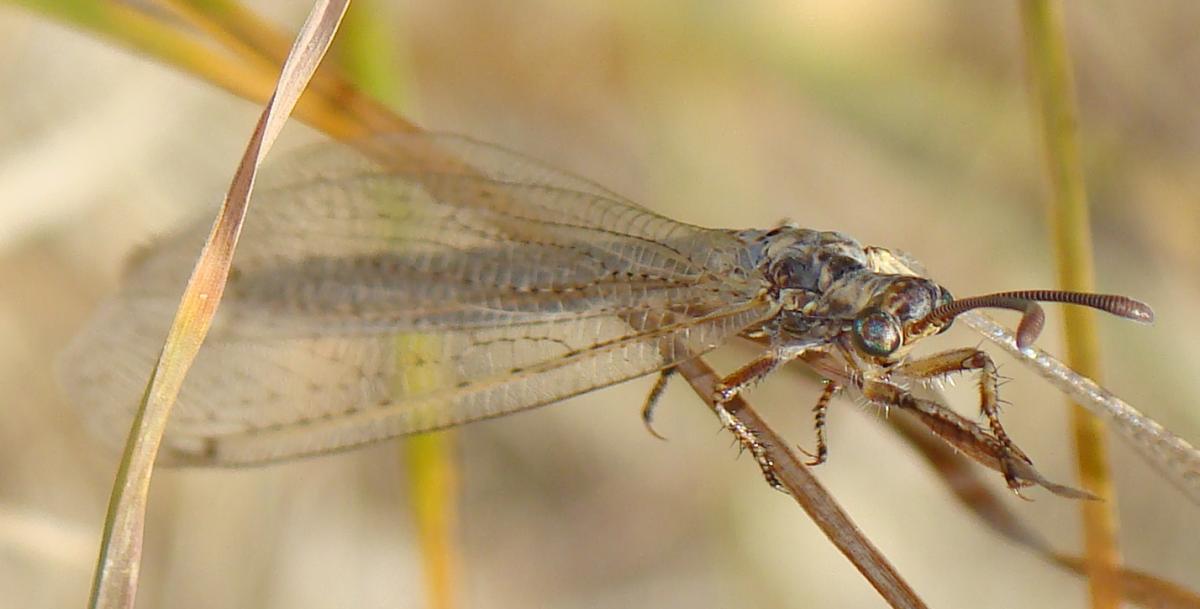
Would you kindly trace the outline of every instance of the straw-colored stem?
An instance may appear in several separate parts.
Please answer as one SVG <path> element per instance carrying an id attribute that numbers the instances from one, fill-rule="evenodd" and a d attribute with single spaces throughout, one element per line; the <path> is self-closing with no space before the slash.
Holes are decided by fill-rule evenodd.
<path id="1" fill-rule="evenodd" d="M 451 430 L 424 434 L 405 439 L 400 443 L 403 461 L 407 464 L 409 498 L 414 516 L 423 564 L 427 605 L 431 609 L 451 609 L 456 605 L 455 594 L 458 577 L 457 525 L 458 469 L 454 451 L 454 434 Z M 405 82 L 394 30 L 388 26 L 387 12 L 375 1 L 357 0 L 348 12 L 340 34 L 338 50 L 348 81 L 388 107 L 397 108 L 406 105 Z M 416 351 L 436 348 L 437 336 L 400 336 L 394 347 L 399 350 Z"/>
<path id="2" fill-rule="evenodd" d="M 792 497 L 829 540 L 860 572 L 890 606 L 896 609 L 924 609 L 926 604 L 858 527 L 804 464 L 791 444 L 779 437 L 742 396 L 736 396 L 720 405 L 715 400 L 715 389 L 720 377 L 702 358 L 698 357 L 678 363 L 677 370 L 680 376 L 687 381 L 694 391 L 720 418 L 723 410 L 742 430 L 747 438 L 753 438 L 754 447 L 741 444 L 758 462 L 769 482 Z M 721 420 L 728 428 L 729 422 Z"/>
<path id="3" fill-rule="evenodd" d="M 1034 101 L 1038 110 L 1046 163 L 1052 191 L 1049 207 L 1056 254 L 1059 287 L 1067 290 L 1092 291 L 1094 283 L 1087 201 L 1077 135 L 1077 120 L 1070 61 L 1064 38 L 1061 8 L 1054 0 L 1022 0 L 1021 7 L 1027 61 Z M 1121 562 L 1116 542 L 1115 498 L 1107 456 L 1104 423 L 1075 404 L 1072 417 L 1080 479 L 1083 487 L 1104 500 L 1081 502 L 1085 532 L 1086 558 L 1092 606 L 1097 609 L 1117 609 L 1121 595 L 1115 575 Z M 1077 307 L 1065 309 L 1065 329 L 1068 365 L 1093 379 L 1099 376 L 1099 351 L 1092 311 Z"/>
<path id="4" fill-rule="evenodd" d="M 179 306 L 133 422 L 112 491 L 88 606 L 92 609 L 132 609 L 138 586 L 149 486 L 156 458 L 174 401 L 209 328 L 223 292 L 258 167 L 287 120 L 324 55 L 344 13 L 348 0 L 318 1 L 299 32 L 294 52 L 289 56 L 244 152 L 217 218 L 187 284 Z"/>
<path id="5" fill-rule="evenodd" d="M 120 3 L 91 0 L 68 3 L 59 3 L 46 0 L 18 0 L 18 4 L 50 16 L 74 27 L 95 33 L 108 40 L 135 50 L 140 54 L 157 60 L 188 74 L 198 76 L 240 97 L 260 103 L 265 102 L 273 90 L 279 64 L 226 56 L 216 52 L 211 45 L 175 24 L 165 22 L 136 8 Z M 346 139 L 360 137 L 366 133 L 361 121 L 337 105 L 335 101 L 309 91 L 302 96 L 295 113 L 300 120 L 337 138 Z"/>
<path id="6" fill-rule="evenodd" d="M 247 60 L 278 65 L 289 50 L 290 40 L 285 33 L 235 0 L 169 0 L 169 4 L 189 23 L 212 36 L 231 52 Z M 351 139 L 372 133 L 411 131 L 414 127 L 389 110 L 379 97 L 371 97 L 352 85 L 348 77 L 335 69 L 324 69 L 316 74 L 310 89 L 317 96 L 341 110 L 343 114 L 354 117 L 362 124 L 366 132 L 352 135 Z M 372 34 L 373 42 L 386 41 L 387 35 L 378 22 L 368 26 L 381 30 L 381 34 Z M 368 63 L 387 63 L 382 56 L 377 55 L 373 58 L 366 58 Z M 398 82 L 396 76 L 383 76 L 387 81 Z"/>
<path id="7" fill-rule="evenodd" d="M 456 540 L 457 524 L 458 467 L 454 454 L 454 434 L 450 432 L 434 432 L 405 439 L 402 445 L 405 460 L 408 466 L 410 502 L 414 511 L 423 563 L 427 601 L 429 609 L 449 609 L 456 606 L 456 591 L 459 569 L 458 553 Z"/>

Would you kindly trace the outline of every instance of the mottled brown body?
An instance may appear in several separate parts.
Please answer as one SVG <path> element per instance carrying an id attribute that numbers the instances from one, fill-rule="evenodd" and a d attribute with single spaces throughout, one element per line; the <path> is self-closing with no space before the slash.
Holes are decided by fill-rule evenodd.
<path id="1" fill-rule="evenodd" d="M 975 349 L 955 349 L 912 361 L 907 355 L 916 342 L 949 326 L 920 325 L 936 308 L 954 301 L 947 290 L 926 278 L 887 272 L 873 261 L 902 259 L 885 248 L 865 248 L 852 238 L 838 232 L 818 231 L 787 225 L 767 231 L 739 231 L 734 234 L 746 242 L 746 251 L 765 282 L 764 291 L 777 305 L 775 316 L 741 333 L 766 345 L 764 353 L 720 381 L 714 399 L 723 403 L 795 358 L 804 361 L 827 379 L 815 409 L 817 444 L 811 465 L 822 464 L 828 455 L 824 429 L 829 404 L 836 393 L 848 386 L 875 405 L 912 412 L 941 437 L 984 464 L 1003 473 L 1010 489 L 1039 484 L 1068 497 L 1087 494 L 1045 481 L 1032 470 L 1032 461 L 1013 443 L 1000 422 L 996 366 L 985 352 Z M 907 388 L 964 372 L 975 372 L 979 375 L 980 410 L 988 423 L 988 430 L 936 402 L 915 397 Z M 647 421 L 672 369 L 662 372 L 642 412 Z"/>

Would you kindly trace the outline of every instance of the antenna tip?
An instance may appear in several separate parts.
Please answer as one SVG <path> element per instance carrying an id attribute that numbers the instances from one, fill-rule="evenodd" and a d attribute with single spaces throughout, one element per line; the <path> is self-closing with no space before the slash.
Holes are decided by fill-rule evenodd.
<path id="1" fill-rule="evenodd" d="M 1123 317 L 1142 323 L 1149 324 L 1154 322 L 1155 316 L 1153 309 L 1147 304 L 1133 299 L 1129 299 L 1128 305 L 1122 313 Z"/>
<path id="2" fill-rule="evenodd" d="M 1074 301 L 1078 304 L 1084 304 L 1123 318 L 1146 324 L 1154 322 L 1155 315 L 1150 305 L 1132 298 L 1120 295 L 1102 294 L 1090 296 L 1090 301 Z"/>

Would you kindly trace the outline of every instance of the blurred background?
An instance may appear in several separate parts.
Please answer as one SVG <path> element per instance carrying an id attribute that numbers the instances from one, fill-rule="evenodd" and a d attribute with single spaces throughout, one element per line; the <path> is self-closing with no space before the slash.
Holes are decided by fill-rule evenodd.
<path id="1" fill-rule="evenodd" d="M 784 218 L 911 252 L 957 295 L 1053 285 L 1054 263 L 1048 236 L 1042 151 L 1029 102 L 1016 4 L 911 0 L 746 2 L 409 0 L 362 3 L 393 31 L 410 116 L 427 128 L 464 133 L 549 160 L 680 220 L 715 227 L 766 227 Z M 53 381 L 54 358 L 117 281 L 128 252 L 193 216 L 214 213 L 259 108 L 191 77 L 13 6 L 0 4 L 0 588 L 0 607 L 82 606 L 86 598 L 117 455 L 95 444 Z M 637 415 L 651 380 L 642 379 L 528 413 L 467 426 L 455 436 L 460 459 L 462 607 L 881 607 L 885 604 L 787 496 L 771 490 L 683 382 L 669 389 L 655 426 L 668 443 L 647 435 Z M 1195 444 L 1200 441 L 1200 168 L 1200 4 L 1173 0 L 1148 4 L 1129 2 L 1066 3 L 1068 35 L 1075 63 L 1099 288 L 1152 302 L 1159 317 L 1153 328 L 1103 318 L 1104 385 Z M 420 561 L 395 442 L 330 457 L 247 470 L 160 470 L 154 479 L 140 607 L 419 607 L 424 603 Z M 1085 583 L 994 535 L 954 501 L 931 470 L 871 411 L 839 398 L 829 413 L 830 460 L 815 473 L 932 607 L 1085 606 Z M 1200 589 L 1199 511 L 1119 441 L 1112 442 L 1123 552 L 1130 566 Z M 1005 425 L 1045 476 L 1070 485 L 1075 477 L 1064 399 L 1022 366 L 996 354 L 1007 377 Z M 748 395 L 782 433 L 803 447 L 813 447 L 810 412 L 820 386 L 804 375 L 781 372 Z M 1034 489 L 1032 502 L 1005 500 L 1060 549 L 1079 554 L 1078 505 Z M 304 1 L 250 3 L 291 32 L 309 9 Z M 931 348 L 976 345 L 982 339 L 958 327 Z M 726 371 L 752 355 L 752 349 L 731 346 L 713 360 Z M 322 137 L 294 122 L 281 149 Z M 1063 352 L 1054 308 L 1041 347 Z M 949 395 L 961 412 L 974 412 L 969 383 Z M 987 472 L 987 481 L 1002 493 L 1002 477 Z"/>

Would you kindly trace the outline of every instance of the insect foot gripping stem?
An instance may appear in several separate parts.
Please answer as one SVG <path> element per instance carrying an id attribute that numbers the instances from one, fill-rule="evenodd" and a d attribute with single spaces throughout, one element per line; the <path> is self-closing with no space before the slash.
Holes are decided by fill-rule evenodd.
<path id="1" fill-rule="evenodd" d="M 739 420 L 721 403 L 716 403 L 715 408 L 719 418 L 724 427 L 733 433 L 742 448 L 750 453 L 758 464 L 767 482 L 772 488 L 785 493 L 790 493 L 776 475 L 774 463 L 767 452 L 767 448 L 747 426 Z"/>

